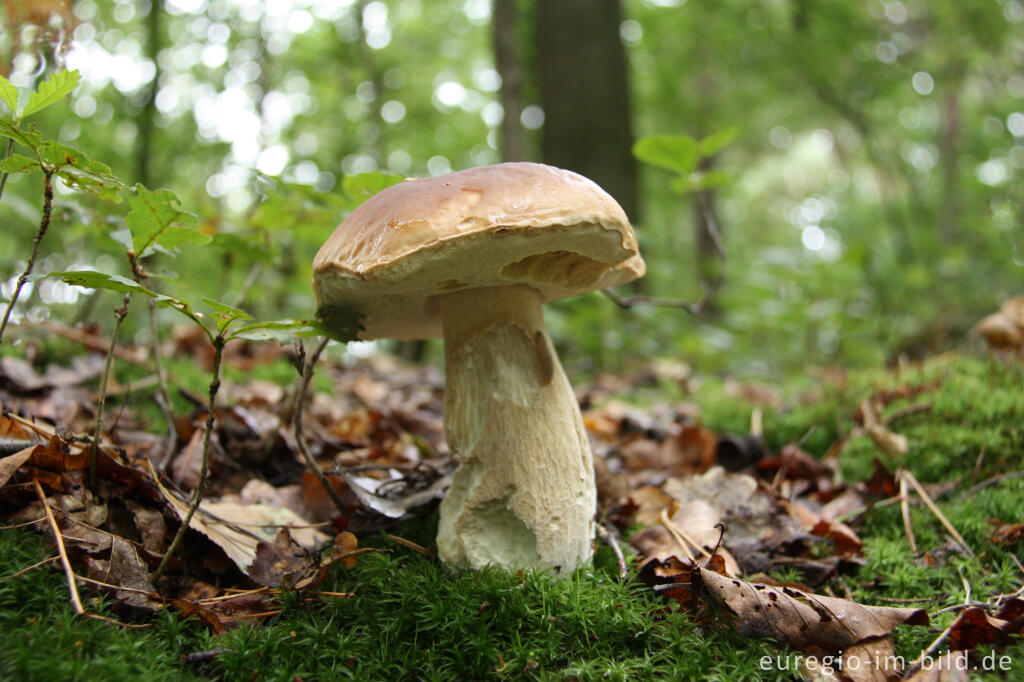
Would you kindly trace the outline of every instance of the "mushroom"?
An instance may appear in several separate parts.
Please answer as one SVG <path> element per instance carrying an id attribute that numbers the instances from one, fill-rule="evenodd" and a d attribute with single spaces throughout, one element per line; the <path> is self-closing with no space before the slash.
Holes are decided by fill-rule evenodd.
<path id="1" fill-rule="evenodd" d="M 541 303 L 629 281 L 643 275 L 645 269 L 633 231 L 621 207 L 595 183 L 575 173 L 536 163 L 504 163 L 399 183 L 371 197 L 342 222 L 319 251 L 313 263 L 314 285 L 319 307 L 346 307 L 361 316 L 360 339 L 444 337 L 446 386 L 444 429 L 449 448 L 462 461 L 441 507 L 437 541 L 440 558 L 451 566 L 477 568 L 490 564 L 509 569 L 543 568 L 566 575 L 591 557 L 596 497 L 592 457 L 578 405 L 546 331 Z"/>

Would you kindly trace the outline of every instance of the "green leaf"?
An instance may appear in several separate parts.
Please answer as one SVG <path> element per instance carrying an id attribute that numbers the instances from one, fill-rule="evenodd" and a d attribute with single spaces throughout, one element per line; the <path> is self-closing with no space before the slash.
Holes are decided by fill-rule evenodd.
<path id="1" fill-rule="evenodd" d="M 729 175 L 722 171 L 712 170 L 693 174 L 689 177 L 692 188 L 706 190 L 720 187 L 728 183 L 730 179 Z"/>
<path id="2" fill-rule="evenodd" d="M 38 150 L 44 143 L 42 135 L 38 132 L 37 128 L 33 125 L 27 130 L 21 128 L 17 122 L 11 119 L 4 118 L 0 118 L 0 135 L 14 140 L 20 144 L 33 150 Z"/>
<path id="3" fill-rule="evenodd" d="M 682 174 L 688 174 L 693 170 L 697 157 L 697 143 L 693 138 L 683 135 L 657 135 L 641 138 L 635 143 L 632 150 L 634 155 L 638 160 Z"/>
<path id="4" fill-rule="evenodd" d="M 242 338 L 257 341 L 275 340 L 281 342 L 295 335 L 313 335 L 318 332 L 316 323 L 308 320 L 280 320 L 274 321 L 255 322 L 241 327 L 231 333 L 231 338 Z"/>
<path id="5" fill-rule="evenodd" d="M 196 222 L 195 216 L 181 209 L 178 198 L 172 191 L 164 189 L 151 191 L 140 184 L 135 184 L 136 195 L 128 200 L 130 211 L 126 220 L 128 227 L 132 235 L 133 249 L 139 258 L 150 252 L 157 242 L 162 242 L 165 232 L 172 227 L 178 227 L 180 223 L 190 224 Z M 184 243 L 180 234 L 175 233 L 168 237 L 169 241 L 179 244 Z"/>
<path id="6" fill-rule="evenodd" d="M 213 240 L 211 236 L 191 228 L 172 226 L 165 229 L 161 234 L 159 240 L 159 245 L 172 251 L 183 245 L 204 245 L 209 243 Z"/>
<path id="7" fill-rule="evenodd" d="M 91 175 L 112 177 L 110 167 L 103 163 L 90 159 L 76 149 L 50 141 L 46 141 L 39 150 L 41 156 L 45 162 L 56 167 L 70 166 Z"/>
<path id="8" fill-rule="evenodd" d="M 678 194 L 685 194 L 695 189 L 693 182 L 691 179 L 691 175 L 682 175 L 673 179 L 670 184 L 671 189 Z"/>
<path id="9" fill-rule="evenodd" d="M 739 132 L 739 128 L 726 128 L 699 141 L 698 146 L 698 152 L 701 157 L 711 156 L 719 151 L 735 139 Z"/>
<path id="10" fill-rule="evenodd" d="M 349 200 L 348 205 L 349 210 L 353 210 L 367 199 L 386 188 L 403 181 L 403 177 L 399 175 L 374 171 L 343 177 L 342 182 L 342 191 Z"/>
<path id="11" fill-rule="evenodd" d="M 349 306 L 337 304 L 328 304 L 318 309 L 316 313 L 318 330 L 320 334 L 328 337 L 337 341 L 345 342 L 357 340 L 358 334 L 364 328 L 362 322 L 363 314 L 357 310 Z"/>
<path id="12" fill-rule="evenodd" d="M 126 251 L 132 248 L 131 233 L 125 226 L 116 230 L 113 230 L 108 233 L 108 237 L 123 248 Z"/>
<path id="13" fill-rule="evenodd" d="M 6 77 L 0 74 L 0 97 L 7 105 L 13 115 L 17 115 L 18 95 L 17 89 L 12 85 Z"/>
<path id="14" fill-rule="evenodd" d="M 0 171 L 7 173 L 23 173 L 42 170 L 38 161 L 19 154 L 13 154 L 0 163 Z"/>
<path id="15" fill-rule="evenodd" d="M 54 73 L 45 81 L 40 84 L 37 89 L 30 97 L 24 109 L 20 114 L 20 118 L 24 118 L 41 110 L 61 100 L 73 91 L 77 86 L 81 78 L 80 73 L 76 70 L 72 70 Z"/>
<path id="16" fill-rule="evenodd" d="M 123 293 L 139 294 L 153 298 L 162 298 L 159 294 L 129 279 L 120 276 L 94 271 L 84 270 L 86 271 L 60 271 L 38 276 L 39 277 L 58 278 L 68 284 L 90 288 L 108 290 Z"/>
<path id="17" fill-rule="evenodd" d="M 201 301 L 213 310 L 219 316 L 226 321 L 241 320 L 249 321 L 254 319 L 251 315 L 243 310 L 228 305 L 208 297 L 202 297 Z"/>

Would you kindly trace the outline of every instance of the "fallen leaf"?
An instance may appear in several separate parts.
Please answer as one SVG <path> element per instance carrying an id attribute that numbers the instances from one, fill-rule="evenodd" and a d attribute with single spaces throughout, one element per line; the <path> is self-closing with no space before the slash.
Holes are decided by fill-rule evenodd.
<path id="1" fill-rule="evenodd" d="M 1021 614 L 1024 609 L 1024 601 L 1013 599 L 994 616 L 989 615 L 980 607 L 971 607 L 964 610 L 952 624 L 948 641 L 951 650 L 969 650 L 981 645 L 996 644 L 1006 644 L 1012 635 L 1020 635 L 1024 629 L 1024 619 Z"/>
<path id="2" fill-rule="evenodd" d="M 807 593 L 802 591 L 747 582 L 695 567 L 690 579 L 713 602 L 727 609 L 734 617 L 733 625 L 742 636 L 772 638 L 794 648 L 803 650 L 813 647 L 829 652 L 838 652 L 871 639 L 889 636 L 897 625 L 928 625 L 929 618 L 923 609 L 868 606 L 842 599 Z"/>

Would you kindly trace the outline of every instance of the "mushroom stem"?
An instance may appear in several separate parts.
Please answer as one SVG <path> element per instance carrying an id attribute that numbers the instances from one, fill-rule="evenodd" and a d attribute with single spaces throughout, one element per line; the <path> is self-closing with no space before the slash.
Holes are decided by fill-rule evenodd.
<path id="1" fill-rule="evenodd" d="M 539 292 L 528 286 L 514 285 L 458 291 L 438 297 L 444 336 L 446 367 L 445 432 L 450 449 L 462 459 L 448 494 L 441 504 L 438 542 L 440 557 L 450 565 L 477 568 L 490 564 L 509 569 L 546 568 L 565 575 L 591 557 L 596 499 L 592 458 L 576 399 L 552 346 L 544 325 Z"/>

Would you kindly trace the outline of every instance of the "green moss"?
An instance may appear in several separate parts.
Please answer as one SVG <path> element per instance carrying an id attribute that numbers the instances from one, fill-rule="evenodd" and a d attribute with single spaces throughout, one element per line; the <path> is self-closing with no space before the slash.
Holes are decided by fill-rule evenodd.
<path id="1" fill-rule="evenodd" d="M 510 574 L 499 571 L 450 572 L 433 559 L 372 536 L 362 541 L 383 551 L 362 556 L 355 569 L 335 571 L 322 589 L 355 593 L 352 599 L 325 598 L 310 603 L 288 595 L 281 600 L 281 616 L 216 637 L 194 620 L 163 612 L 144 630 L 122 630 L 72 615 L 63 574 L 52 565 L 0 584 L 0 630 L 7 637 L 0 651 L 0 679 L 189 679 L 260 680 L 322 679 L 721 679 L 777 679 L 781 674 L 774 662 L 764 671 L 761 659 L 787 656 L 775 643 L 740 638 L 713 619 L 699 625 L 634 582 L 618 583 L 611 551 L 600 549 L 593 567 L 560 581 L 543 574 Z M 925 483 L 958 482 L 936 501 L 976 554 L 973 558 L 954 551 L 940 522 L 923 505 L 912 505 L 911 519 L 920 552 L 910 551 L 897 504 L 870 510 L 855 528 L 864 542 L 864 567 L 843 581 L 856 600 L 873 604 L 901 598 L 936 615 L 932 628 L 899 628 L 896 638 L 896 652 L 911 661 L 957 613 L 938 611 L 963 601 L 965 579 L 977 601 L 1016 590 L 1022 577 L 1011 553 L 1024 560 L 1024 546 L 1002 547 L 991 542 L 992 520 L 1021 522 L 1024 479 L 1009 479 L 967 495 L 972 484 L 1002 471 L 1024 469 L 1024 381 L 1020 367 L 994 360 L 953 356 L 896 374 L 875 371 L 850 376 L 842 387 L 817 387 L 810 401 L 807 382 L 782 387 L 784 409 L 764 413 L 765 436 L 772 448 L 805 437 L 804 448 L 819 456 L 851 426 L 858 401 L 878 391 L 937 381 L 935 388 L 886 407 L 887 415 L 912 403 L 929 403 L 932 409 L 897 420 L 891 428 L 909 438 L 910 454 L 887 465 L 905 465 Z M 709 426 L 717 431 L 746 432 L 751 406 L 727 396 L 720 383 L 708 382 L 697 396 Z M 50 555 L 42 539 L 24 530 L 0 530 L 0 578 Z M 839 458 L 849 481 L 865 479 L 879 450 L 866 436 L 849 439 Z M 394 532 L 432 547 L 436 518 L 409 521 Z M 88 609 L 125 619 L 131 617 L 110 601 L 83 590 Z M 181 654 L 223 647 L 222 655 L 196 668 L 179 662 Z M 998 652 L 1010 657 L 1016 675 L 1022 671 L 1024 648 L 1019 642 Z M 196 393 L 204 393 L 208 376 L 195 372 Z M 986 452 L 976 476 L 975 469 L 982 447 Z"/>

